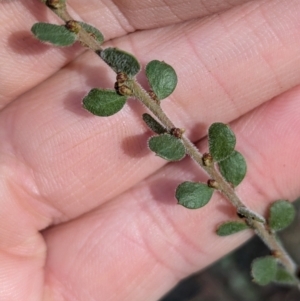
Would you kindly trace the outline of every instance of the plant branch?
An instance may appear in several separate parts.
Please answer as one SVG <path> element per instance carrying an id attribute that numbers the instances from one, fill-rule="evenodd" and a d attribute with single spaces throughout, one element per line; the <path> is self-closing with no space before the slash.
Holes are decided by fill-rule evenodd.
<path id="1" fill-rule="evenodd" d="M 209 164 L 205 163 L 203 155 L 187 137 L 183 136 L 181 138 L 186 150 L 186 153 L 208 174 L 210 178 L 216 182 L 216 189 L 224 196 L 225 196 L 236 209 L 239 216 L 245 219 L 248 226 L 253 229 L 255 233 L 259 236 L 272 252 L 280 263 L 285 267 L 288 272 L 294 276 L 298 286 L 300 286 L 300 281 L 296 276 L 296 272 L 297 266 L 290 257 L 288 253 L 284 249 L 278 240 L 276 234 L 269 230 L 264 217 L 263 217 L 245 206 L 241 199 L 237 195 L 233 186 L 224 179 L 217 169 L 213 161 Z M 140 84 L 133 79 L 129 79 L 125 82 L 129 89 L 131 89 L 133 97 L 139 100 L 150 110 L 168 131 L 176 127 L 164 112 L 158 102 L 151 98 L 149 94 L 142 88 Z M 78 41 L 95 52 L 103 51 L 99 43 L 87 32 L 81 27 L 78 36 Z M 65 22 L 72 21 L 72 19 L 64 6 L 57 9 L 47 5 L 47 1 L 42 0 L 49 8 Z"/>
<path id="2" fill-rule="evenodd" d="M 182 136 L 182 141 L 185 147 L 187 154 L 199 165 L 205 170 L 208 175 L 218 183 L 218 189 L 222 194 L 226 196 L 233 206 L 239 209 L 243 210 L 245 206 L 235 192 L 234 188 L 224 179 L 216 169 L 214 164 L 206 166 L 203 161 L 203 155 L 187 137 Z M 153 100 L 143 88 L 135 81 L 128 81 L 127 84 L 129 88 L 133 91 L 133 96 L 142 102 L 161 122 L 167 129 L 167 130 L 171 130 L 171 128 L 175 128 L 175 126 L 166 115 L 157 102 Z M 256 216 L 261 222 L 265 222 L 265 219 L 257 214 L 253 213 L 251 217 Z M 251 212 L 249 208 L 247 212 Z M 243 211 L 247 214 L 246 210 Z"/>
<path id="3" fill-rule="evenodd" d="M 265 218 L 246 207 L 236 193 L 234 189 L 222 176 L 217 170 L 214 164 L 207 166 L 203 163 L 203 155 L 187 137 L 183 136 L 182 140 L 186 149 L 187 154 L 199 165 L 205 170 L 208 175 L 218 183 L 218 191 L 226 197 L 237 210 L 237 212 L 246 218 L 247 223 L 269 248 L 273 252 L 277 254 L 277 257 L 282 264 L 291 274 L 295 274 L 297 266 L 279 242 L 275 234 L 271 233 L 267 228 Z M 169 119 L 161 108 L 159 104 L 151 98 L 143 88 L 136 81 L 132 81 L 126 84 L 133 90 L 133 96 L 142 102 L 161 122 L 168 130 L 175 127 L 175 126 Z"/>
<path id="4" fill-rule="evenodd" d="M 95 52 L 97 51 L 98 53 L 102 51 L 102 48 L 100 43 L 89 34 L 89 33 L 79 26 L 77 36 L 78 34 L 78 41 L 84 46 Z M 68 12 L 66 6 L 63 1 L 59 0 L 57 0 L 58 4 L 58 8 L 56 8 L 47 3 L 51 1 L 41 0 L 45 5 L 61 19 L 67 24 L 68 22 L 73 21 L 73 19 Z M 60 2 L 62 3 L 64 4 L 60 4 Z"/>

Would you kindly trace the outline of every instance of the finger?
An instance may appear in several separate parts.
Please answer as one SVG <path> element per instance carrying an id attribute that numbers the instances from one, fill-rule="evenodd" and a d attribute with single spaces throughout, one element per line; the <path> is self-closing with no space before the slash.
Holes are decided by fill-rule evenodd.
<path id="1" fill-rule="evenodd" d="M 9 149 L 13 161 L 21 160 L 28 168 L 39 191 L 35 196 L 41 203 L 45 203 L 56 209 L 51 217 L 56 222 L 68 220 L 92 209 L 128 189 L 163 165 L 164 161 L 157 160 L 146 148 L 149 135 L 140 118 L 143 109 L 132 102 L 121 112 L 109 118 L 99 118 L 85 112 L 81 107 L 80 100 L 91 87 L 112 87 L 114 74 L 108 72 L 105 66 L 95 67 L 94 54 L 87 54 L 42 85 L 28 93 L 3 112 L 1 118 L 2 141 L 8 141 L 1 147 Z M 300 8 L 298 1 L 294 1 L 288 8 L 281 2 L 276 1 L 252 10 L 245 17 L 245 10 L 241 9 L 239 20 L 225 30 L 217 18 L 202 26 L 194 21 L 188 25 L 165 30 L 160 34 L 169 36 L 169 41 L 163 44 L 159 42 L 149 50 L 150 37 L 138 34 L 132 35 L 130 43 L 126 39 L 119 41 L 119 45 L 130 51 L 129 43 L 135 48 L 138 57 L 143 57 L 145 61 L 158 57 L 174 66 L 178 70 L 179 84 L 170 100 L 163 100 L 162 107 L 178 126 L 187 129 L 187 134 L 194 142 L 205 135 L 208 125 L 216 121 L 227 122 L 239 117 L 259 105 L 300 82 L 298 44 L 299 19 L 297 15 Z M 229 23 L 233 16 L 230 11 L 221 16 L 224 24 Z M 273 22 L 271 17 L 282 11 L 286 12 Z M 261 24 L 258 33 L 252 27 Z M 13 180 L 23 185 L 22 178 Z M 232 42 L 225 43 L 229 41 L 242 41 L 236 45 Z M 17 164 L 10 163 L 13 170 Z M 269 12 L 263 16 L 261 11 Z M 178 31 L 183 34 L 178 37 Z M 212 51 L 214 59 L 210 58 Z M 202 39 L 195 38 L 202 35 Z"/>
<path id="2" fill-rule="evenodd" d="M 42 300 L 43 288 L 43 279 L 44 273 L 43 268 L 46 255 L 46 245 L 38 229 L 45 228 L 49 223 L 42 211 L 49 209 L 37 202 L 32 204 L 32 195 L 27 193 L 24 188 L 28 185 L 32 187 L 32 182 L 29 174 L 24 171 L 24 166 L 20 163 L 13 172 L 23 178 L 23 185 L 22 187 L 12 181 L 7 180 L 12 170 L 8 170 L 6 164 L 9 157 L 4 157 L 1 153 L 0 160 L 0 170 L 1 178 L 0 182 L 1 198 L 0 223 L 1 240 L 0 243 L 0 277 L 1 279 L 0 300 L 13 300 L 17 301 L 26 300 L 38 301 Z"/>
<path id="3" fill-rule="evenodd" d="M 37 262 L 37 254 L 33 255 L 32 246 L 42 249 L 40 242 L 31 244 L 29 238 L 38 229 L 42 229 L 53 222 L 67 220 L 85 212 L 104 202 L 108 192 L 115 188 L 118 193 L 141 179 L 146 172 L 152 172 L 163 164 L 153 159 L 146 162 L 154 168 L 141 173 L 133 167 L 127 174 L 129 179 L 123 178 L 125 185 L 120 187 L 113 181 L 109 190 L 105 181 L 112 173 L 108 166 L 102 165 L 106 154 L 111 163 L 117 161 L 118 166 L 129 158 L 128 151 L 124 156 L 124 149 L 110 157 L 107 149 L 102 144 L 111 145 L 109 139 L 103 140 L 106 121 L 101 124 L 100 119 L 86 120 L 83 115 L 77 116 L 79 110 L 66 101 L 65 85 L 75 85 L 72 90 L 81 95 L 85 94 L 88 86 L 94 83 L 87 83 L 81 78 L 75 81 L 78 75 L 74 76 L 77 70 L 84 71 L 79 63 L 72 73 L 68 72 L 68 76 L 58 78 L 64 81 L 64 87 L 60 85 L 56 78 L 11 105 L 1 116 L 1 168 L 2 180 L 1 199 L 3 203 L 1 214 L 1 250 L 9 255 L 13 249 L 16 255 L 27 253 L 27 257 L 14 269 L 2 270 L 2 275 L 7 275 L 8 271 L 13 275 L 20 274 L 19 270 L 25 271 L 21 277 L 12 281 L 12 277 L 7 277 L 5 281 L 13 291 L 18 292 L 14 288 L 21 287 L 26 288 L 28 283 L 24 280 L 30 279 L 34 270 L 25 269 L 24 264 L 40 267 L 42 262 L 41 256 Z M 272 43 L 268 40 L 268 47 L 254 47 L 244 50 L 253 60 L 248 61 L 247 70 L 256 71 L 242 80 L 237 73 L 238 84 L 246 87 L 245 94 L 250 92 L 256 102 L 256 97 L 262 102 L 275 93 L 279 93 L 272 84 L 271 73 L 265 72 L 266 78 L 260 78 L 255 82 L 255 73 L 261 66 L 254 63 L 255 52 L 258 58 L 261 53 L 267 54 L 275 60 L 274 54 L 283 65 L 279 67 L 278 78 L 285 79 L 285 89 L 289 81 L 292 85 L 298 74 L 293 68 L 298 68 L 297 55 L 299 46 L 297 44 L 297 6 L 292 7 L 292 13 L 286 7 L 275 5 L 268 8 L 268 12 L 276 16 L 276 11 L 283 12 L 287 19 L 279 19 L 278 26 L 287 29 L 283 37 L 283 32 L 279 30 L 286 46 L 283 50 L 278 40 Z M 112 136 L 118 132 L 116 128 L 107 134 L 115 138 L 112 149 L 119 148 L 119 139 L 139 133 L 137 129 L 141 125 L 136 120 L 128 107 L 125 116 L 133 119 L 132 123 L 117 136 Z M 210 22 L 201 34 L 205 35 L 210 27 L 216 38 L 211 41 L 212 46 L 219 46 L 218 58 L 222 58 L 222 53 L 224 32 L 220 31 L 220 45 L 217 42 L 219 23 Z M 216 110 L 214 117 L 204 116 L 203 129 L 213 119 L 225 119 L 224 111 L 232 114 L 233 106 L 226 105 L 226 110 Z M 232 74 L 234 62 L 241 63 L 230 56 L 224 56 L 232 49 L 228 49 L 223 54 L 228 69 Z M 207 74 L 197 74 L 201 89 L 206 90 L 209 81 L 205 81 Z M 181 118 L 183 110 L 169 108 L 170 113 Z M 141 147 L 143 141 L 138 141 L 130 150 L 135 154 Z M 224 101 L 224 94 L 220 93 L 215 100 L 218 105 Z M 206 108 L 207 104 L 206 99 L 212 99 L 212 93 L 208 93 L 201 105 Z M 199 115 L 196 119 L 190 118 L 190 128 L 199 121 Z M 73 148 L 74 152 L 66 152 L 61 162 L 58 155 Z M 186 107 L 199 100 L 190 98 Z M 101 135 L 97 137 L 96 127 L 101 126 Z M 134 166 L 138 161 L 133 160 L 126 166 Z M 96 138 L 91 144 L 87 143 L 89 137 Z M 83 156 L 87 151 L 92 156 L 87 159 Z M 73 101 L 79 95 L 68 95 Z M 195 138 L 202 133 L 197 128 L 197 134 L 193 133 Z M 209 92 L 218 84 L 213 85 L 211 80 Z M 78 162 L 77 168 L 73 167 L 72 162 Z M 195 75 L 200 67 L 194 66 Z M 184 69 L 180 79 L 184 82 Z M 132 170 L 137 172 L 134 176 L 130 175 Z M 165 47 L 167 54 L 171 47 Z M 190 79 L 185 85 L 192 85 Z M 48 84 L 55 84 L 50 90 Z M 199 84 L 196 90 L 191 92 L 199 92 Z M 269 31 L 263 30 L 267 37 Z M 117 120 L 109 122 L 120 124 Z M 8 265 L 6 258 L 2 261 Z M 232 64 L 227 63 L 229 57 Z M 214 72 L 219 69 L 215 65 Z M 101 186 L 106 190 L 103 194 Z M 210 42 L 206 40 L 203 46 Z M 94 60 L 89 62 L 94 66 Z M 250 82 L 252 87 L 247 89 Z M 38 162 L 34 164 L 34 157 Z M 191 75 L 186 72 L 187 78 Z M 17 233 L 9 236 L 8 233 Z M 102 177 L 98 176 L 101 171 Z M 168 110 L 167 101 L 165 105 Z"/>
<path id="4" fill-rule="evenodd" d="M 177 205 L 173 195 L 176 187 L 180 182 L 188 180 L 205 180 L 204 175 L 196 172 L 195 165 L 185 162 L 169 165 L 120 197 L 92 212 L 76 220 L 49 230 L 44 234 L 48 245 L 48 257 L 45 269 L 46 273 L 47 297 L 55 294 L 65 300 L 95 298 L 115 300 L 157 300 L 182 278 L 208 265 L 245 241 L 251 234 L 249 230 L 225 238 L 216 236 L 215 229 L 219 223 L 238 218 L 230 204 L 216 194 L 207 206 L 198 210 L 189 210 Z M 232 124 L 238 140 L 238 149 L 245 155 L 248 165 L 248 172 L 246 178 L 237 188 L 237 192 L 246 205 L 261 214 L 265 214 L 269 203 L 280 198 L 296 199 L 300 192 L 298 181 L 300 175 L 299 148 L 300 121 L 298 117 L 300 112 L 300 86 L 263 105 Z M 207 148 L 205 140 L 199 147 Z"/>
<path id="5" fill-rule="evenodd" d="M 232 1 L 216 0 L 211 1 L 207 0 L 202 1 L 194 0 L 188 2 L 172 0 L 167 1 L 157 0 L 152 1 L 146 0 L 141 1 L 131 0 L 122 0 L 117 2 L 111 1 L 103 10 L 100 6 L 99 2 L 94 1 L 94 5 L 84 6 L 80 0 L 73 0 L 70 4 L 77 12 L 81 11 L 92 20 L 99 20 L 99 11 L 94 9 L 98 7 L 104 11 L 110 10 L 110 13 L 102 24 L 99 24 L 100 28 L 102 26 L 111 28 L 112 26 L 122 28 L 126 33 L 135 30 L 152 29 L 150 28 L 161 27 L 210 15 L 221 12 L 234 7 L 252 1 L 250 0 L 234 0 Z"/>
<path id="6" fill-rule="evenodd" d="M 54 73 L 84 51 L 83 47 L 76 46 L 63 49 L 56 48 L 42 44 L 31 36 L 30 29 L 34 23 L 39 22 L 62 23 L 40 1 L 34 0 L 26 1 L 0 1 L 0 19 L 3 23 L 0 29 L 0 45 L 1 49 L 0 64 L 1 68 L 0 81 L 1 85 L 0 98 L 0 109 L 15 98 L 44 80 Z M 98 27 L 103 33 L 107 40 L 124 35 L 137 29 L 148 29 L 200 17 L 223 10 L 247 1 L 248 0 L 234 0 L 230 5 L 227 1 L 219 0 L 213 1 L 205 0 L 200 3 L 196 0 L 179 3 L 175 1 L 159 1 L 93 1 L 87 5 L 81 1 L 69 0 L 68 5 L 71 15 L 76 19 L 88 22 Z"/>

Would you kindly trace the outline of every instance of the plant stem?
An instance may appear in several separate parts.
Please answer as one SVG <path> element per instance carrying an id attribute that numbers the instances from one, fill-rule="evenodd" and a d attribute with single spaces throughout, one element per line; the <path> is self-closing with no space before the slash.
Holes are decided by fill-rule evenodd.
<path id="1" fill-rule="evenodd" d="M 286 269 L 289 273 L 293 275 L 297 284 L 300 290 L 300 281 L 296 275 L 297 266 L 283 247 L 278 240 L 275 234 L 269 230 L 265 220 L 262 216 L 245 206 L 241 200 L 237 195 L 232 185 L 225 180 L 215 167 L 215 164 L 211 164 L 210 166 L 206 166 L 203 161 L 203 155 L 187 137 L 182 136 L 182 141 L 185 147 L 187 153 L 209 176 L 209 177 L 217 182 L 217 190 L 228 199 L 231 204 L 236 208 L 238 214 L 240 214 L 246 221 L 249 227 L 253 229 L 254 231 L 275 255 L 279 261 Z M 160 106 L 159 103 L 152 99 L 146 91 L 142 88 L 140 84 L 134 80 L 127 80 L 126 85 L 132 90 L 133 94 L 132 96 L 141 101 L 156 117 L 168 131 L 176 127 L 164 112 Z M 102 51 L 101 45 L 83 29 L 81 28 L 77 39 L 84 45 L 94 51 Z M 66 8 L 57 9 L 49 8 L 65 22 L 72 20 Z M 45 0 L 41 1 L 45 3 Z"/>
<path id="2" fill-rule="evenodd" d="M 83 46 L 87 47 L 93 51 L 95 52 L 98 51 L 102 51 L 102 48 L 100 43 L 95 39 L 86 31 L 82 28 L 81 27 L 78 33 L 78 41 L 80 41 Z M 48 8 L 50 9 L 60 18 L 66 23 L 67 22 L 73 20 L 72 18 L 65 7 L 64 7 L 57 9 L 49 7 Z M 41 1 L 45 3 L 45 0 Z"/>
<path id="3" fill-rule="evenodd" d="M 279 242 L 275 234 L 270 232 L 263 217 L 245 206 L 236 193 L 233 187 L 222 176 L 217 170 L 214 164 L 210 166 L 205 166 L 203 162 L 203 155 L 187 137 L 183 136 L 181 139 L 185 147 L 187 154 L 199 165 L 205 170 L 208 175 L 218 183 L 218 191 L 228 199 L 232 205 L 236 208 L 238 213 L 242 214 L 245 218 L 247 223 L 269 248 L 273 252 L 277 254 L 277 258 L 290 274 L 295 275 L 297 266 L 283 247 Z M 159 104 L 151 98 L 145 90 L 135 81 L 131 80 L 126 83 L 133 92 L 133 96 L 142 102 L 157 118 L 168 130 L 175 127 L 175 126 L 170 120 L 161 108 Z M 295 279 L 295 280 L 300 284 L 299 280 Z"/>
<path id="4" fill-rule="evenodd" d="M 203 162 L 203 155 L 187 137 L 182 136 L 182 141 L 185 147 L 187 153 L 197 164 L 201 166 L 211 178 L 217 181 L 219 185 L 218 190 L 227 197 L 234 207 L 238 208 L 245 208 L 245 206 L 236 194 L 233 187 L 226 181 L 224 179 L 216 169 L 214 165 L 209 166 L 205 166 Z M 175 127 L 175 126 L 166 115 L 157 102 L 153 100 L 143 88 L 135 81 L 128 81 L 127 84 L 129 88 L 133 90 L 133 96 L 142 102 L 161 122 L 168 130 Z M 265 218 L 260 217 L 261 222 L 265 222 Z"/>

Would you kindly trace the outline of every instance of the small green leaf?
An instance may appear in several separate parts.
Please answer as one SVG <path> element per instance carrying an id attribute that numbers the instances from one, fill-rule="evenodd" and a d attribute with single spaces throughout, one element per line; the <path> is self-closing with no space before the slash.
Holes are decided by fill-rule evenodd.
<path id="1" fill-rule="evenodd" d="M 254 280 L 257 284 L 262 285 L 266 285 L 275 280 L 277 272 L 277 262 L 275 258 L 271 256 L 268 256 L 264 257 L 255 259 L 252 263 L 252 269 L 251 273 Z"/>
<path id="2" fill-rule="evenodd" d="M 221 123 L 213 123 L 210 127 L 208 132 L 209 146 L 209 151 L 215 161 L 219 162 L 219 161 L 223 160 L 229 156 L 233 151 L 236 143 L 236 139 L 235 135 L 229 127 L 228 125 Z"/>
<path id="3" fill-rule="evenodd" d="M 150 129 L 154 132 L 158 134 L 162 134 L 167 132 L 167 130 L 157 121 L 150 115 L 146 113 L 145 112 L 142 116 L 144 121 Z"/>
<path id="4" fill-rule="evenodd" d="M 184 158 L 186 153 L 185 148 L 181 140 L 169 134 L 162 134 L 162 135 L 151 137 L 148 142 L 149 148 L 159 156 L 164 159 L 170 161 L 178 161 Z"/>
<path id="5" fill-rule="evenodd" d="M 283 230 L 283 229 L 287 227 L 291 224 L 295 217 L 296 212 L 294 206 L 289 202 L 285 200 L 278 200 L 271 205 L 269 213 L 268 223 L 272 230 L 277 231 Z"/>
<path id="6" fill-rule="evenodd" d="M 89 24 L 83 22 L 79 22 L 79 23 L 84 30 L 89 33 L 93 35 L 98 42 L 102 44 L 104 41 L 104 37 L 102 33 L 96 28 Z"/>
<path id="7" fill-rule="evenodd" d="M 277 269 L 277 272 L 274 281 L 278 283 L 278 284 L 293 285 L 297 282 L 296 281 L 293 275 L 292 275 L 284 268 L 279 266 Z"/>
<path id="8" fill-rule="evenodd" d="M 191 182 L 187 181 L 182 183 L 177 187 L 175 196 L 178 201 L 179 204 L 187 208 L 191 209 L 195 209 L 200 208 L 204 206 L 208 203 L 211 198 L 214 191 L 215 190 L 211 188 L 206 185 L 207 184 L 196 182 Z"/>
<path id="9" fill-rule="evenodd" d="M 153 60 L 147 64 L 146 69 L 146 75 L 148 79 L 150 85 L 153 91 L 156 95 L 159 100 L 163 99 L 169 96 L 174 90 L 177 84 L 177 76 L 175 70 L 169 65 L 163 62 L 157 60 Z"/>
<path id="10" fill-rule="evenodd" d="M 77 36 L 74 32 L 70 32 L 64 25 L 58 25 L 46 23 L 37 23 L 32 26 L 31 30 L 37 39 L 43 42 L 48 42 L 54 45 L 59 46 L 69 46 L 73 44 L 76 40 Z"/>
<path id="11" fill-rule="evenodd" d="M 225 236 L 233 234 L 249 228 L 245 222 L 241 221 L 229 221 L 220 225 L 217 230 L 217 234 L 220 236 Z"/>
<path id="12" fill-rule="evenodd" d="M 99 116 L 110 116 L 116 113 L 121 110 L 126 102 L 127 97 L 118 95 L 114 90 L 95 89 L 91 89 L 88 95 L 84 97 L 83 102 L 83 107 L 89 111 L 93 114 Z"/>
<path id="13" fill-rule="evenodd" d="M 219 169 L 224 178 L 235 186 L 239 185 L 244 178 L 246 174 L 247 168 L 246 162 L 242 154 L 234 150 L 227 158 L 223 160 L 218 163 Z"/>
<path id="14" fill-rule="evenodd" d="M 117 73 L 122 72 L 131 77 L 135 76 L 140 70 L 140 65 L 136 58 L 132 55 L 122 50 L 120 50 L 116 48 L 107 48 L 105 49 L 99 53 L 102 59 Z"/>

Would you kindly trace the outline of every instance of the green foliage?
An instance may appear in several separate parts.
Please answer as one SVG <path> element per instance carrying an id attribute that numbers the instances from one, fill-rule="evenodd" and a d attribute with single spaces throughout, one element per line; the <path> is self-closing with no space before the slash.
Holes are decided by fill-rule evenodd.
<path id="1" fill-rule="evenodd" d="M 227 236 L 241 231 L 249 228 L 245 222 L 243 221 L 229 221 L 220 225 L 217 230 L 217 234 L 220 236 Z"/>
<path id="2" fill-rule="evenodd" d="M 186 154 L 185 148 L 181 140 L 171 135 L 166 133 L 167 134 L 162 134 L 158 136 L 154 136 L 150 138 L 148 144 L 150 149 L 163 159 L 170 161 L 178 161 L 184 158 Z"/>
<path id="3" fill-rule="evenodd" d="M 268 222 L 271 229 L 275 231 L 279 231 L 282 230 L 287 227 L 291 224 L 295 217 L 296 212 L 294 207 L 292 204 L 285 200 L 278 200 L 272 204 L 270 208 Z"/>
<path id="4" fill-rule="evenodd" d="M 177 76 L 175 70 L 169 65 L 163 62 L 157 60 L 153 60 L 147 64 L 146 69 L 146 75 L 150 84 L 151 88 L 159 100 L 163 99 L 169 96 L 173 92 L 176 87 L 177 83 Z"/>
<path id="5" fill-rule="evenodd" d="M 297 283 L 296 282 L 294 276 L 290 274 L 287 270 L 280 266 L 278 266 L 276 274 L 274 281 L 278 283 L 279 284 L 289 285 L 293 285 Z"/>
<path id="6" fill-rule="evenodd" d="M 251 273 L 254 280 L 257 284 L 262 285 L 266 285 L 275 280 L 276 279 L 277 269 L 277 263 L 276 259 L 272 256 L 268 256 L 264 257 L 255 259 L 252 263 L 252 269 Z"/>
<path id="7" fill-rule="evenodd" d="M 96 28 L 89 24 L 82 22 L 78 22 L 85 31 L 89 33 L 101 44 L 104 42 L 104 37 L 102 33 Z"/>
<path id="8" fill-rule="evenodd" d="M 126 74 L 127 76 L 132 77 L 136 75 L 140 70 L 140 65 L 136 58 L 132 55 L 122 50 L 115 48 L 107 48 L 102 51 L 99 54 L 104 61 L 117 73 L 122 72 Z"/>
<path id="9" fill-rule="evenodd" d="M 37 23 L 32 26 L 31 30 L 35 37 L 39 40 L 43 42 L 48 42 L 56 46 L 61 46 L 61 47 L 73 45 L 76 40 L 77 36 L 74 32 L 70 32 L 65 26 L 46 23 Z"/>
<path id="10" fill-rule="evenodd" d="M 148 113 L 144 113 L 142 116 L 144 121 L 150 129 L 154 132 L 158 134 L 162 134 L 167 132 L 167 130 L 158 122 L 149 114 Z"/>
<path id="11" fill-rule="evenodd" d="M 227 158 L 218 163 L 219 169 L 221 173 L 226 180 L 226 181 L 231 183 L 235 186 L 239 185 L 244 178 L 246 174 L 247 168 L 246 162 L 242 154 L 234 150 Z"/>
<path id="12" fill-rule="evenodd" d="M 218 162 L 223 160 L 229 156 L 233 151 L 235 147 L 236 142 L 236 138 L 235 135 L 229 127 L 228 125 L 221 123 L 213 123 L 210 127 L 208 133 L 209 147 L 209 151 L 212 156 L 214 160 Z"/>
<path id="13" fill-rule="evenodd" d="M 88 94 L 88 95 L 84 97 L 83 102 L 83 107 L 89 111 L 93 114 L 99 116 L 110 116 L 116 113 L 121 110 L 126 102 L 126 96 L 122 96 L 118 94 L 113 90 L 97 89 L 92 89 Z"/>
<path id="14" fill-rule="evenodd" d="M 215 190 L 211 188 L 206 185 L 207 184 L 196 182 L 191 182 L 187 181 L 182 183 L 177 187 L 175 195 L 177 200 L 179 204 L 189 209 L 196 209 L 200 208 L 204 206 L 208 203 L 211 198 L 214 191 Z"/>

